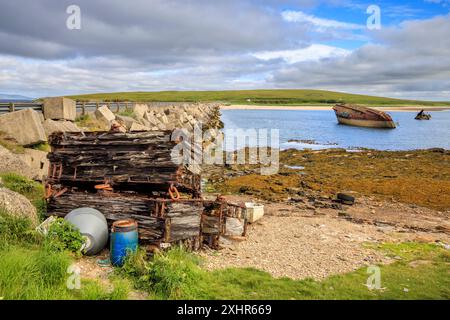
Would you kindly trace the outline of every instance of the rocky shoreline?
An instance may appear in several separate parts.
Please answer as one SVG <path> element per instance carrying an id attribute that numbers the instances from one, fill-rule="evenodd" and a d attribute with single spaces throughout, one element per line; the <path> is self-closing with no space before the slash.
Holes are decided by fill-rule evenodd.
<path id="1" fill-rule="evenodd" d="M 179 128 L 186 129 L 191 132 L 197 124 L 203 130 L 208 129 L 213 138 L 219 134 L 223 124 L 220 118 L 220 105 L 216 103 L 189 103 L 173 105 L 135 104 L 129 109 L 116 112 L 111 111 L 107 105 L 100 105 L 97 110 L 77 115 L 75 101 L 65 98 L 50 98 L 45 101 L 42 112 L 30 109 L 26 109 L 5 114 L 0 116 L 0 156 L 4 160 L 0 167 L 0 172 L 15 172 L 32 179 L 41 180 L 48 172 L 47 152 L 49 148 L 47 144 L 48 138 L 52 133 L 58 132 L 106 131 L 113 130 L 120 132 L 132 132 L 156 130 L 164 131 Z"/>
<path id="2" fill-rule="evenodd" d="M 251 267 L 269 272 L 272 276 L 299 279 L 309 278 L 320 279 L 358 269 L 364 266 L 386 264 L 397 261 L 371 249 L 384 243 L 415 242 L 441 245 L 447 248 L 450 241 L 450 182 L 449 151 L 440 149 L 397 152 L 366 150 L 356 153 L 341 149 L 313 150 L 291 150 L 280 151 L 280 172 L 271 176 L 260 176 L 258 166 L 244 165 L 234 165 L 223 168 L 210 168 L 208 172 L 210 179 L 210 192 L 223 194 L 227 199 L 238 202 L 257 201 L 265 206 L 265 217 L 250 227 L 246 241 L 232 242 L 221 251 L 200 253 L 206 260 L 205 267 L 211 270 L 233 267 Z M 336 197 L 339 192 L 344 192 L 354 198 L 354 203 L 345 204 Z"/>

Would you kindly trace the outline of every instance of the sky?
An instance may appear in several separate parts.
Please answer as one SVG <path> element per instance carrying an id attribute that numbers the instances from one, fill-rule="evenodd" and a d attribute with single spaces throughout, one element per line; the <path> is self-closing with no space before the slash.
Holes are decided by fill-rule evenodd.
<path id="1" fill-rule="evenodd" d="M 0 0 L 0 93 L 16 94 L 32 97 L 54 96 L 100 92 L 131 91 L 272 89 L 318 89 L 401 98 L 450 101 L 450 0 L 376 1 L 340 0 L 128 0 Z"/>

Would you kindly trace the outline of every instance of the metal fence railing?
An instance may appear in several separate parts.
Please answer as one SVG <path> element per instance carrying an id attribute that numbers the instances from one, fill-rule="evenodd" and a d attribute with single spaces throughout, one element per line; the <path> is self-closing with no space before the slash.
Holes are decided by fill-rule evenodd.
<path id="1" fill-rule="evenodd" d="M 96 110 L 103 105 L 107 105 L 110 110 L 114 112 L 119 112 L 127 110 L 132 110 L 135 104 L 146 104 L 152 106 L 163 107 L 171 105 L 179 105 L 183 103 L 179 102 L 128 102 L 124 101 L 114 102 L 90 101 L 77 101 L 76 103 L 77 113 L 81 114 L 85 114 L 88 112 L 92 112 Z M 17 111 L 25 109 L 30 108 L 37 111 L 43 111 L 43 102 L 24 102 L 16 101 L 14 102 L 0 102 L 0 114 Z"/>
<path id="2" fill-rule="evenodd" d="M 41 111 L 42 109 L 42 103 L 30 102 L 0 102 L 0 114 L 17 111 L 30 108 L 35 110 L 37 111 Z"/>
<path id="3" fill-rule="evenodd" d="M 119 112 L 127 110 L 132 110 L 136 104 L 146 104 L 152 107 L 163 107 L 177 105 L 181 105 L 185 103 L 181 102 L 139 102 L 125 101 L 113 102 L 93 101 L 89 102 L 77 101 L 77 112 L 84 114 L 87 112 L 91 112 L 97 109 L 102 106 L 107 105 L 110 110 L 114 112 Z"/>

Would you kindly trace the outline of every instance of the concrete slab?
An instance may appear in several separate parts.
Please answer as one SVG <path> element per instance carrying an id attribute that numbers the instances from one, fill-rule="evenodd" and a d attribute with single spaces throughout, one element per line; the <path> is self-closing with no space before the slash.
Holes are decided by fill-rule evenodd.
<path id="1" fill-rule="evenodd" d="M 107 125 L 110 125 L 112 121 L 116 118 L 113 112 L 105 105 L 104 105 L 100 107 L 95 111 L 95 115 L 97 119 Z"/>
<path id="2" fill-rule="evenodd" d="M 20 145 L 26 146 L 33 145 L 48 141 L 40 118 L 38 112 L 31 109 L 25 109 L 19 111 L 8 113 L 0 116 L 0 131 L 2 131 L 14 138 Z"/>
<path id="3" fill-rule="evenodd" d="M 58 120 L 64 120 L 75 121 L 76 115 L 76 101 L 67 98 L 59 97 L 49 98 L 44 99 L 43 110 L 44 115 L 45 119 Z"/>

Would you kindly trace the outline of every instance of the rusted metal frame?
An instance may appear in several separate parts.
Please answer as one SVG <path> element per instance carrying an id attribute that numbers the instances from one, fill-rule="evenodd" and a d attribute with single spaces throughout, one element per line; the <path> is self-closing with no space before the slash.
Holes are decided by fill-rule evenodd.
<path id="1" fill-rule="evenodd" d="M 54 162 L 52 165 L 52 171 L 51 178 L 54 179 L 56 175 L 56 165 Z"/>
<path id="2" fill-rule="evenodd" d="M 165 224 L 164 239 L 165 242 L 170 242 L 170 234 L 171 220 L 170 218 L 166 218 L 165 220 Z"/>
<path id="3" fill-rule="evenodd" d="M 166 206 L 165 202 L 160 202 L 160 207 L 159 216 L 157 216 L 161 218 L 165 217 L 165 214 Z"/>
<path id="4" fill-rule="evenodd" d="M 59 180 L 61 177 L 63 168 L 62 163 L 51 163 L 49 167 L 48 174 L 49 178 L 53 180 L 54 179 L 57 177 Z M 59 170 L 58 172 L 56 171 Z"/>
<path id="5" fill-rule="evenodd" d="M 45 190 L 46 188 L 45 199 L 47 200 L 51 198 L 56 198 L 62 195 L 68 191 L 68 187 L 67 189 L 66 187 L 56 192 L 54 191 L 56 191 L 51 184 L 47 183 Z"/>
<path id="6" fill-rule="evenodd" d="M 63 169 L 63 165 L 61 161 L 58 165 L 59 169 L 58 178 L 59 179 L 61 178 Z"/>
<path id="7" fill-rule="evenodd" d="M 52 170 L 52 164 L 50 162 L 48 169 L 48 171 L 47 176 L 49 180 L 51 178 Z"/>

